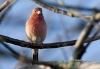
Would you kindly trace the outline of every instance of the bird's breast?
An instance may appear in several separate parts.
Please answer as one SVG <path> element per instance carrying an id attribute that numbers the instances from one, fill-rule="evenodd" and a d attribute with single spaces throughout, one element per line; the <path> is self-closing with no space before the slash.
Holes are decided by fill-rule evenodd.
<path id="1" fill-rule="evenodd" d="M 45 21 L 31 21 L 31 23 L 26 25 L 26 34 L 29 40 L 30 41 L 34 43 L 42 43 L 44 40 L 46 36 L 46 25 Z M 29 23 L 29 22 L 28 21 L 28 23 Z"/>

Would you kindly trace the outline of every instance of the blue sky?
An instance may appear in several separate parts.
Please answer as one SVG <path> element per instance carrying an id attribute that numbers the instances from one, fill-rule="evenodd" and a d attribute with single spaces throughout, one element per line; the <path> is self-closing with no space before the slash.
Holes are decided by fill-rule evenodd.
<path id="1" fill-rule="evenodd" d="M 68 41 L 72 40 L 77 39 L 82 30 L 87 23 L 87 21 L 79 18 L 75 18 L 60 14 L 56 13 L 53 12 L 42 7 L 35 3 L 30 0 L 18 0 L 13 6 L 7 14 L 3 20 L 1 25 L 0 26 L 0 34 L 8 36 L 14 38 L 27 41 L 27 39 L 25 33 L 25 23 L 29 17 L 33 8 L 37 7 L 41 7 L 43 9 L 43 13 L 45 20 L 47 24 L 47 35 L 45 40 L 44 43 L 51 43 L 63 41 Z M 63 61 L 68 62 L 70 59 L 72 55 L 75 48 L 74 46 L 70 46 L 68 47 L 59 48 L 51 49 L 47 49 L 39 50 L 39 59 L 45 61 Z M 100 40 L 98 40 L 91 43 L 91 44 L 84 55 L 83 54 L 82 60 L 88 60 L 94 62 L 100 62 L 100 56 L 98 55 L 100 51 Z M 74 6 L 83 7 L 92 8 L 96 7 L 98 8 L 100 0 L 68 0 L 64 0 L 64 4 L 66 5 L 66 4 L 70 6 L 70 5 Z M 7 68 L 13 69 L 13 68 L 17 63 L 18 61 L 13 58 L 9 58 L 5 57 L 4 58 L 0 57 L 0 65 L 2 69 L 6 69 L 6 67 L 2 65 L 6 64 Z M 24 52 L 25 50 L 28 57 L 32 57 L 31 49 L 27 48 L 25 48 L 17 46 L 10 44 L 9 44 L 13 49 L 20 53 Z M 87 11 L 81 11 L 77 10 L 82 14 L 87 14 L 91 15 L 92 13 L 93 12 Z M 57 3 L 57 0 L 48 0 L 48 2 L 55 3 Z M 1 44 L 0 47 L 2 49 L 3 49 L 8 52 L 7 48 L 6 50 Z M 0 0 L 0 6 L 3 2 L 3 0 Z M 67 8 L 61 8 L 60 6 L 60 9 L 63 9 L 67 11 Z M 95 27 L 91 34 L 92 35 L 96 28 Z"/>

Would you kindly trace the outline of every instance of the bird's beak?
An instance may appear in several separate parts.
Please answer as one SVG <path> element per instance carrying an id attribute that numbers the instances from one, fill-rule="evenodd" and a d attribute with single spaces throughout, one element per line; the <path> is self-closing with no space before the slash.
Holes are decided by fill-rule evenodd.
<path id="1" fill-rule="evenodd" d="M 41 11 L 37 11 L 37 14 L 41 14 Z"/>

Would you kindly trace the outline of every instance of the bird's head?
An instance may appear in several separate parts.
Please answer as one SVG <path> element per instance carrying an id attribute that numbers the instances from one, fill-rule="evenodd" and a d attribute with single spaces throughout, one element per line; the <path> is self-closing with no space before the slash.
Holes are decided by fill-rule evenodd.
<path id="1" fill-rule="evenodd" d="M 36 14 L 34 15 L 38 15 L 42 14 L 42 9 L 40 8 L 34 8 L 32 12 L 33 15 Z"/>
<path id="2" fill-rule="evenodd" d="M 30 17 L 31 18 L 42 18 L 43 16 L 42 12 L 42 8 L 37 8 L 39 7 L 33 9 L 31 14 Z"/>

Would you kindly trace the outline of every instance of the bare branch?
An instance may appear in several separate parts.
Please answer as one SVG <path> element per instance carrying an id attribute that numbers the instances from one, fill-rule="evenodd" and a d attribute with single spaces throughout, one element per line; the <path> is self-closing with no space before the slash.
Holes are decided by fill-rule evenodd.
<path id="1" fill-rule="evenodd" d="M 76 10 L 80 10 L 87 11 L 93 11 L 94 9 L 95 8 L 91 8 L 80 6 L 77 5 L 77 6 L 70 5 L 64 4 L 64 6 L 62 5 L 60 5 L 56 3 L 55 2 L 51 3 L 46 0 L 44 1 L 47 5 L 51 5 L 56 7 L 65 8 L 72 8 Z M 98 9 L 97 11 L 99 11 Z M 43 1 L 42 0 L 42 2 L 43 2 Z"/>
<path id="2" fill-rule="evenodd" d="M 6 7 L 14 2 L 14 0 L 8 0 L 4 2 L 0 7 L 0 12 Z"/>
<path id="3" fill-rule="evenodd" d="M 4 6 L 5 4 L 7 8 L 6 8 L 0 16 L 0 25 L 2 21 L 7 13 L 11 8 L 12 6 L 15 2 L 15 0 L 6 0 L 8 1 L 4 2 Z M 0 8 L 0 13 L 4 8 L 3 9 L 1 5 Z"/>
<path id="4" fill-rule="evenodd" d="M 33 66 L 28 66 L 21 68 L 18 69 L 100 69 L 100 63 L 96 62 L 92 63 L 94 62 L 91 62 L 83 61 L 83 63 L 80 63 L 78 62 L 82 60 L 78 60 L 74 63 L 78 64 L 74 67 L 76 68 L 71 68 L 67 67 L 69 66 L 69 63 L 61 62 L 51 62 L 52 63 L 50 65 L 54 65 L 52 68 L 44 67 L 46 66 L 50 66 L 48 65 L 45 65 L 45 63 L 46 63 L 48 64 L 49 63 L 50 63 L 49 61 L 48 63 L 47 62 L 42 62 L 41 61 L 36 63 L 37 65 L 38 66 L 31 65 Z M 40 66 L 41 65 L 43 66 Z"/>
<path id="5" fill-rule="evenodd" d="M 95 23 L 93 22 L 92 22 L 88 24 L 84 29 L 80 35 L 75 45 L 77 49 L 79 46 L 82 46 L 85 40 L 88 36 L 90 34 L 91 30 L 92 29 L 94 25 L 91 23 Z"/>
<path id="6" fill-rule="evenodd" d="M 2 35 L 0 35 L 0 39 L 1 37 L 4 42 L 10 43 L 23 47 L 31 48 L 35 49 L 39 49 L 52 48 L 64 47 L 71 46 L 75 44 L 76 40 L 69 41 L 65 42 L 60 42 L 52 43 L 38 44 L 32 44 L 28 42 L 25 42 L 25 41 L 12 38 Z M 93 39 L 91 38 L 86 39 L 85 43 L 86 42 L 93 41 L 100 39 L 100 35 L 99 35 L 94 38 Z"/>
<path id="7" fill-rule="evenodd" d="M 10 54 L 18 60 L 21 58 L 23 58 L 23 62 L 25 62 L 27 64 L 32 64 L 32 59 L 29 58 L 25 56 L 21 55 L 10 47 L 10 46 L 6 44 L 0 40 L 0 42 L 3 46 L 4 44 L 4 47 L 8 49 L 12 54 Z"/>
<path id="8" fill-rule="evenodd" d="M 69 11 L 69 12 L 59 9 L 55 7 L 50 6 L 45 3 L 44 3 L 40 0 L 31 0 L 38 4 L 47 9 L 57 13 L 63 14 L 68 16 L 81 18 L 89 19 L 89 20 L 93 17 L 89 15 L 84 15 L 77 12 L 76 14 L 76 11 Z M 97 13 L 94 17 L 96 18 L 93 20 L 98 21 L 100 20 L 100 13 Z M 93 9 L 93 11 L 94 11 L 94 10 Z"/>
<path id="9" fill-rule="evenodd" d="M 93 39 L 99 32 L 99 30 L 100 28 L 97 28 L 97 29 L 92 37 Z M 91 41 L 87 43 L 85 47 L 87 48 L 91 43 Z"/>
<path id="10" fill-rule="evenodd" d="M 96 23 L 94 21 L 94 16 L 93 19 L 89 22 L 91 23 L 87 23 L 89 24 L 84 28 L 79 37 L 75 44 L 75 46 L 76 48 L 74 53 L 72 59 L 79 59 L 77 60 L 81 59 L 81 58 L 85 51 L 87 47 L 84 47 L 84 42 L 91 32 L 93 27 L 95 26 L 92 24 Z M 74 63 L 73 62 L 73 64 L 74 64 Z"/>

